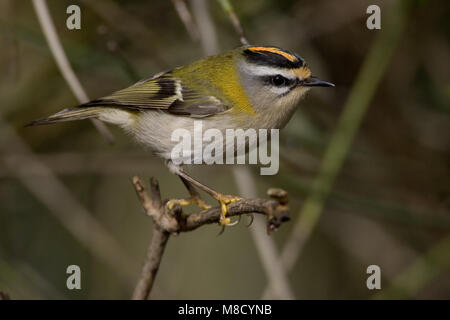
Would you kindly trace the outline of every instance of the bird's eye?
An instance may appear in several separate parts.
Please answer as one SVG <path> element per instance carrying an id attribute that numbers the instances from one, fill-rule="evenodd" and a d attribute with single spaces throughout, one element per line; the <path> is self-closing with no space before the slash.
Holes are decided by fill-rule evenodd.
<path id="1" fill-rule="evenodd" d="M 271 83 L 275 86 L 282 86 L 287 84 L 288 83 L 288 79 L 280 75 L 278 75 L 271 77 Z"/>

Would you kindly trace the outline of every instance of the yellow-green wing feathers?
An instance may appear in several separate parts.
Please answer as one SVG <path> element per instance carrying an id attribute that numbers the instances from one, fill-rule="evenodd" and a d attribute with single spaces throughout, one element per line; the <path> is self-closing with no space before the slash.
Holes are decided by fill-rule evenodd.
<path id="1" fill-rule="evenodd" d="M 204 117 L 228 110 L 230 108 L 216 97 L 203 94 L 196 90 L 189 89 L 179 78 L 173 76 L 171 72 L 168 72 L 159 76 L 138 82 L 132 86 L 114 93 L 108 96 L 98 99 L 89 102 L 73 108 L 67 108 L 47 118 L 36 120 L 28 125 L 34 125 L 51 124 L 51 123 L 84 119 L 97 117 L 109 108 L 116 108 L 133 112 L 138 112 L 154 110 L 161 110 L 176 115 L 194 117 Z"/>
<path id="2" fill-rule="evenodd" d="M 188 88 L 182 80 L 174 76 L 169 72 L 157 77 L 141 81 L 130 87 L 116 92 L 109 96 L 85 104 L 84 106 L 96 106 L 119 107 L 132 110 L 143 111 L 151 109 L 157 109 L 166 111 L 173 114 L 197 117 L 202 117 L 225 111 L 229 108 L 220 100 L 213 96 L 206 96 L 198 91 Z"/>
<path id="3" fill-rule="evenodd" d="M 103 101 L 109 101 L 114 104 L 115 103 L 132 107 L 147 108 L 168 108 L 175 100 L 180 98 L 179 81 L 172 79 L 165 74 L 159 77 L 141 81 L 130 87 L 116 92 L 111 95 L 98 100 L 98 102 Z"/>

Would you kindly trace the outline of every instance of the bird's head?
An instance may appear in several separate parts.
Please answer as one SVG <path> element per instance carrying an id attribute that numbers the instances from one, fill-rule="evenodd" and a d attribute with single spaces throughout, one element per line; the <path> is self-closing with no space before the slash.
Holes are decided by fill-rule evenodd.
<path id="1" fill-rule="evenodd" d="M 295 106 L 303 95 L 313 86 L 331 87 L 335 85 L 312 76 L 310 70 L 306 65 L 305 61 L 299 56 L 286 50 L 275 47 L 259 46 L 247 46 L 241 48 L 238 52 L 237 65 L 242 85 L 252 105 L 256 112 L 267 111 L 268 108 L 272 109 L 290 109 Z"/>

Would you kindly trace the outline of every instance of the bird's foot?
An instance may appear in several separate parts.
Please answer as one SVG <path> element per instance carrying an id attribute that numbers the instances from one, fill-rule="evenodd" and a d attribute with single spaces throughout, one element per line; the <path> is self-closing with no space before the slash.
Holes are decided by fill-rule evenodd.
<path id="1" fill-rule="evenodd" d="M 254 220 L 254 216 L 253 213 L 248 213 L 247 215 L 250 219 L 249 224 L 248 222 L 247 227 L 250 227 L 252 224 Z"/>
<path id="2" fill-rule="evenodd" d="M 229 204 L 238 201 L 242 199 L 241 197 L 231 195 L 227 195 L 220 193 L 213 197 L 220 203 L 221 207 L 221 213 L 219 223 L 222 227 L 221 232 L 220 230 L 219 235 L 223 233 L 226 226 L 230 227 L 235 225 L 240 221 L 238 220 L 232 223 L 230 218 L 226 217 L 228 211 L 227 206 Z"/>

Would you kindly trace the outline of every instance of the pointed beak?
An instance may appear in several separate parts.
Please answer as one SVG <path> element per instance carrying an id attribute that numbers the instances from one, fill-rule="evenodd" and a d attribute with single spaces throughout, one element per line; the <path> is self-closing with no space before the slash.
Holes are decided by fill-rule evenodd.
<path id="1" fill-rule="evenodd" d="M 310 76 L 299 83 L 300 86 L 304 86 L 311 87 L 315 86 L 324 87 L 332 87 L 336 86 L 332 83 L 318 79 L 318 78 Z"/>

